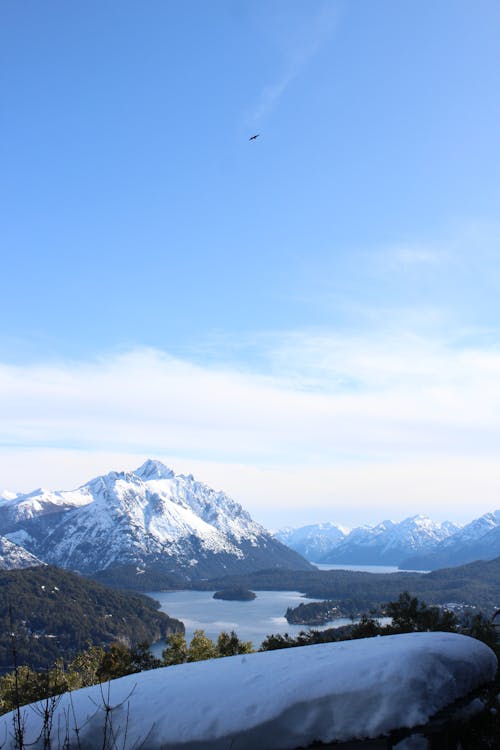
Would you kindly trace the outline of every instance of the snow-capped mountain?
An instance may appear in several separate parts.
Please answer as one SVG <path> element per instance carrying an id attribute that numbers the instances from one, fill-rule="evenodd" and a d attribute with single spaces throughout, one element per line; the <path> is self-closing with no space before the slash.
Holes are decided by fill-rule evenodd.
<path id="1" fill-rule="evenodd" d="M 330 522 L 314 524 L 301 527 L 296 529 L 290 528 L 281 529 L 275 532 L 275 538 L 296 551 L 307 559 L 313 562 L 320 562 L 345 538 L 349 531 L 345 528 Z"/>
<path id="2" fill-rule="evenodd" d="M 15 498 L 16 497 L 16 493 L 14 493 L 8 490 L 5 489 L 0 491 L 0 501 L 3 500 L 10 500 Z"/>
<path id="3" fill-rule="evenodd" d="M 465 564 L 479 559 L 486 560 L 500 556 L 500 510 L 485 514 L 459 529 L 452 535 L 442 541 L 432 550 L 423 550 L 404 559 L 399 567 L 416 567 L 427 570 Z"/>
<path id="4" fill-rule="evenodd" d="M 415 551 L 430 550 L 458 529 L 449 522 L 442 523 L 436 522 L 422 515 L 417 515 L 396 523 L 387 519 L 374 527 L 360 527 L 354 530 L 343 540 L 324 558 L 322 562 L 335 563 L 346 563 L 356 557 L 356 563 L 373 564 L 398 565 L 402 559 L 410 554 L 408 550 Z"/>
<path id="5" fill-rule="evenodd" d="M 315 527 L 303 527 L 292 532 L 278 533 L 277 537 L 310 560 L 318 563 L 341 564 L 397 565 L 404 559 L 414 553 L 432 550 L 443 540 L 456 532 L 460 528 L 450 522 L 438 523 L 420 514 L 397 523 L 387 520 L 375 526 L 360 526 L 347 533 L 340 527 L 330 524 L 320 524 Z M 333 530 L 331 536 L 325 541 L 323 526 Z M 323 546 L 324 554 L 318 552 Z"/>
<path id="6" fill-rule="evenodd" d="M 16 544 L 4 537 L 0 537 L 0 570 L 7 570 L 27 568 L 43 565 L 41 561 L 21 546 Z"/>
<path id="7" fill-rule="evenodd" d="M 134 472 L 114 472 L 95 478 L 74 491 L 46 491 L 41 489 L 0 503 L 0 534 L 21 545 L 45 562 L 89 574 L 116 566 L 134 566 L 140 570 L 150 565 L 165 572 L 178 573 L 190 578 L 209 577 L 222 574 L 239 573 L 273 567 L 308 570 L 309 564 L 297 554 L 276 540 L 237 503 L 222 492 L 217 492 L 189 476 L 177 475 L 158 461 L 148 460 Z"/>

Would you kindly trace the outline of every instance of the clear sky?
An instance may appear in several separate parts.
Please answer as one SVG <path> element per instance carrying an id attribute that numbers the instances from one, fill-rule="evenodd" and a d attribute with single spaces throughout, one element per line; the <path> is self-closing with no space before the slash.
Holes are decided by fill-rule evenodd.
<path id="1" fill-rule="evenodd" d="M 0 488 L 24 492 L 40 485 L 67 490 L 104 471 L 136 467 L 149 456 L 233 494 L 259 521 L 274 527 L 326 520 L 355 524 L 428 512 L 433 517 L 467 520 L 500 506 L 500 43 L 500 4 L 495 0 L 216 0 L 3 1 L 0 5 L 0 241 L 1 263 L 0 368 Z"/>

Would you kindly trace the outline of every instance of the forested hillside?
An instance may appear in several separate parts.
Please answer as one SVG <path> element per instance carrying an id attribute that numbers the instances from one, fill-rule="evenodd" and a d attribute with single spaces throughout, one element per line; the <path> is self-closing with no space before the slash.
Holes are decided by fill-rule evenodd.
<path id="1" fill-rule="evenodd" d="M 116 591 L 79 575 L 48 566 L 0 572 L 0 671 L 7 671 L 13 668 L 15 659 L 20 664 L 29 664 L 36 668 L 51 665 L 57 658 L 70 659 L 90 643 L 106 647 L 117 641 L 131 645 L 146 641 L 151 642 L 173 632 L 184 632 L 184 624 L 159 611 L 156 601 L 143 595 Z"/>
<path id="2" fill-rule="evenodd" d="M 391 599 L 396 599 L 402 591 L 407 591 L 431 604 L 441 604 L 455 602 L 478 607 L 488 612 L 500 606 L 500 557 L 490 561 L 479 561 L 463 566 L 434 571 L 428 574 L 408 573 L 378 574 L 339 570 L 307 572 L 299 571 L 268 570 L 245 576 L 233 576 L 195 584 L 194 587 L 209 590 L 233 586 L 242 586 L 255 590 L 293 590 L 303 592 L 307 597 L 330 600 L 338 604 L 344 613 L 353 614 L 375 608 Z"/>

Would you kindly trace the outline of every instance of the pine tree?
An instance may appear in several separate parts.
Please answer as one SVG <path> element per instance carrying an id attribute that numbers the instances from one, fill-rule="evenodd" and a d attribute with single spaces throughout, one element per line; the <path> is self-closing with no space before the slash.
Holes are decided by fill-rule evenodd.
<path id="1" fill-rule="evenodd" d="M 184 663 L 188 658 L 188 649 L 185 637 L 183 633 L 177 632 L 166 637 L 166 647 L 162 652 L 163 665 L 167 666 Z"/>
<path id="2" fill-rule="evenodd" d="M 216 649 L 212 640 L 205 635 L 204 631 L 200 629 L 201 630 L 195 630 L 188 649 L 188 653 L 187 662 L 193 662 L 211 659 L 216 657 Z"/>
<path id="3" fill-rule="evenodd" d="M 234 630 L 229 634 L 225 631 L 223 631 L 219 634 L 216 645 L 216 655 L 219 657 L 223 657 L 241 654 L 253 653 L 253 643 L 249 641 L 240 641 Z"/>

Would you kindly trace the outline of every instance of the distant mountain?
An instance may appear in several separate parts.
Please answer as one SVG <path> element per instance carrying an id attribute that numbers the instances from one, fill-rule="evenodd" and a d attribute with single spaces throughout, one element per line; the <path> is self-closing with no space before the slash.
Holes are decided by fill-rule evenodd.
<path id="1" fill-rule="evenodd" d="M 95 478 L 74 491 L 47 491 L 41 489 L 0 502 L 0 533 L 49 564 L 89 574 L 113 570 L 113 577 L 120 578 L 120 570 L 133 570 L 137 578 L 143 580 L 148 568 L 154 569 L 157 581 L 159 573 L 188 580 L 276 567 L 305 570 L 311 567 L 302 557 L 275 539 L 238 504 L 222 492 L 218 492 L 195 480 L 192 475 L 177 475 L 158 461 L 148 460 L 134 472 L 114 472 Z"/>
<path id="2" fill-rule="evenodd" d="M 0 570 L 7 570 L 29 568 L 44 565 L 39 559 L 22 547 L 10 541 L 5 537 L 0 537 Z"/>
<path id="3" fill-rule="evenodd" d="M 456 532 L 460 528 L 450 522 L 438 523 L 420 514 L 397 523 L 387 520 L 375 526 L 363 526 L 355 528 L 348 533 L 341 527 L 331 524 L 322 524 L 277 532 L 276 536 L 311 561 L 318 563 L 364 565 L 397 565 L 411 554 L 434 549 L 440 542 Z"/>
<path id="4" fill-rule="evenodd" d="M 500 555 L 500 510 L 491 513 L 487 513 L 458 530 L 452 535 L 442 541 L 432 550 L 423 550 L 402 560 L 400 565 L 401 569 L 406 567 L 429 570 L 466 564 L 478 560 L 492 560 Z"/>
<path id="5" fill-rule="evenodd" d="M 5 489 L 0 491 L 0 500 L 8 500 L 13 499 L 16 497 L 16 493 L 14 493 Z"/>
<path id="6" fill-rule="evenodd" d="M 443 523 L 435 522 L 422 515 L 416 515 L 397 523 L 387 520 L 374 527 L 362 527 L 355 529 L 328 554 L 323 558 L 322 563 L 343 563 L 366 564 L 397 565 L 410 554 L 408 550 L 415 551 L 430 550 L 457 530 L 457 527 L 448 522 Z"/>
<path id="7" fill-rule="evenodd" d="M 296 529 L 290 528 L 281 529 L 275 532 L 275 537 L 284 544 L 290 547 L 307 559 L 317 563 L 323 561 L 328 554 L 343 540 L 349 532 L 345 528 L 333 523 L 326 522 L 318 524 L 304 526 Z"/>

